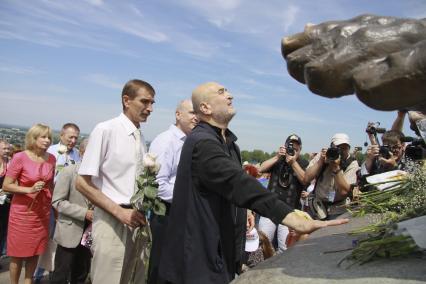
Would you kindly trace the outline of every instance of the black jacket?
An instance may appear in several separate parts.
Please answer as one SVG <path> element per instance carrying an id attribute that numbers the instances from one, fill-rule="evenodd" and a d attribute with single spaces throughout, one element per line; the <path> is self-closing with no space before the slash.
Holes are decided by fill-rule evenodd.
<path id="1" fill-rule="evenodd" d="M 254 178 L 246 174 L 242 168 L 235 136 L 231 131 L 226 131 L 226 144 L 221 135 L 219 129 L 201 121 L 188 136 L 183 146 L 174 189 L 173 204 L 171 209 L 169 223 L 160 262 L 160 276 L 173 283 L 229 283 L 233 278 L 236 271 L 236 263 L 240 258 L 237 240 L 243 239 L 245 231 L 245 220 L 239 219 L 237 207 L 250 208 L 278 224 L 292 210 L 268 191 Z"/>

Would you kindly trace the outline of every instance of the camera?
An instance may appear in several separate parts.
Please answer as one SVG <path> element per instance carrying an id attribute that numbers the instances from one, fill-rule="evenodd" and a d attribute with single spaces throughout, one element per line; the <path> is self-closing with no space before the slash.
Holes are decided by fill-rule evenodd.
<path id="1" fill-rule="evenodd" d="M 421 138 L 408 137 L 404 137 L 402 142 L 410 142 L 412 143 L 408 145 L 405 150 L 405 157 L 414 161 L 418 161 L 426 158 L 426 145 L 423 139 Z"/>
<path id="2" fill-rule="evenodd" d="M 391 155 L 390 149 L 388 145 L 382 145 L 384 146 L 380 146 L 379 151 L 379 155 L 386 159 L 388 159 L 392 156 Z"/>
<path id="3" fill-rule="evenodd" d="M 368 123 L 366 130 L 366 133 L 376 135 L 378 133 L 382 134 L 386 132 L 386 130 L 387 129 L 378 127 L 381 124 L 378 122 L 374 123 Z"/>
<path id="4" fill-rule="evenodd" d="M 326 152 L 326 159 L 330 161 L 334 161 L 338 159 L 339 159 L 340 155 L 340 150 L 339 148 L 335 146 L 332 146 L 328 148 Z"/>
<path id="5" fill-rule="evenodd" d="M 288 143 L 288 144 L 286 148 L 286 151 L 288 155 L 293 156 L 295 155 L 295 152 L 294 147 L 292 142 Z"/>

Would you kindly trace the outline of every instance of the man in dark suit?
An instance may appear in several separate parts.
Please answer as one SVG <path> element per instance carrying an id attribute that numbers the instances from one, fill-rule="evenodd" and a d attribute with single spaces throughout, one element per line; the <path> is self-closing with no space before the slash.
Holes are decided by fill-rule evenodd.
<path id="1" fill-rule="evenodd" d="M 172 283 L 229 283 L 239 270 L 239 261 L 244 249 L 243 243 L 246 230 L 246 218 L 238 208 L 247 208 L 269 218 L 276 224 L 283 224 L 299 232 L 308 233 L 325 226 L 345 223 L 348 220 L 337 220 L 324 222 L 313 220 L 308 220 L 296 213 L 287 205 L 266 189 L 253 177 L 246 174 L 241 165 L 241 158 L 236 141 L 237 137 L 228 129 L 228 125 L 235 113 L 232 103 L 233 98 L 225 87 L 215 82 L 209 82 L 199 86 L 193 91 L 192 98 L 194 110 L 200 121 L 187 138 L 183 146 L 174 189 L 173 199 L 165 241 L 161 256 L 159 273 L 161 277 Z"/>

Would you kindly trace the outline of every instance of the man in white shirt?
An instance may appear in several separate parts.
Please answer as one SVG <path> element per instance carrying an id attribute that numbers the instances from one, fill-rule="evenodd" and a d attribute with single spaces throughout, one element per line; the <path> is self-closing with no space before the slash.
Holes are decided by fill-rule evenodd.
<path id="1" fill-rule="evenodd" d="M 60 137 L 60 142 L 49 147 L 48 152 L 55 156 L 56 160 L 55 179 L 58 173 L 65 167 L 71 164 L 75 164 L 80 161 L 80 157 L 78 149 L 75 147 L 77 143 L 80 132 L 79 128 L 76 124 L 72 123 L 67 123 L 62 126 Z"/>
<path id="2" fill-rule="evenodd" d="M 93 228 L 93 256 L 91 272 L 92 283 L 107 283 L 116 284 L 124 281 L 122 277 L 128 277 L 127 273 L 122 273 L 129 264 L 125 258 L 130 252 L 135 251 L 134 233 L 136 228 L 146 224 L 145 215 L 131 208 L 130 199 L 134 193 L 136 176 L 141 172 L 141 156 L 146 152 L 144 140 L 140 132 L 140 123 L 145 122 L 153 110 L 155 91 L 149 83 L 135 79 L 126 83 L 122 92 L 123 113 L 117 117 L 107 121 L 99 123 L 91 133 L 85 155 L 79 170 L 76 188 L 95 205 Z M 144 265 L 140 264 L 136 269 L 135 283 L 143 283 L 145 279 Z"/>
<path id="3" fill-rule="evenodd" d="M 167 208 L 165 216 L 159 216 L 154 214 L 150 223 L 153 239 L 150 257 L 148 276 L 148 282 L 153 284 L 162 283 L 162 279 L 158 279 L 158 270 L 162 244 L 165 233 L 167 227 L 169 211 L 173 196 L 173 190 L 182 147 L 186 137 L 195 126 L 198 121 L 193 109 L 192 101 L 188 99 L 180 102 L 177 107 L 175 113 L 176 123 L 171 125 L 169 129 L 159 134 L 152 142 L 148 151 L 157 155 L 157 160 L 161 166 L 157 176 L 157 181 L 159 185 L 158 195 L 164 202 Z"/>

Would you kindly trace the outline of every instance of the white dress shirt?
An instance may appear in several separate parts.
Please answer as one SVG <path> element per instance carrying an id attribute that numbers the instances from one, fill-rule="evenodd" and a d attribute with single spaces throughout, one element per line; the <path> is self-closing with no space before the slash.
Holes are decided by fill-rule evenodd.
<path id="1" fill-rule="evenodd" d="M 59 143 L 50 146 L 47 151 L 48 152 L 55 156 L 56 160 L 56 165 L 64 165 L 75 164 L 79 162 L 80 162 L 80 157 L 78 149 L 74 147 L 70 152 L 66 152 L 62 154 L 59 153 L 58 150 L 61 143 Z"/>
<path id="2" fill-rule="evenodd" d="M 118 204 L 129 204 L 131 198 L 134 193 L 135 183 L 136 167 L 137 163 L 136 158 L 136 141 L 133 132 L 137 129 L 133 123 L 122 113 L 118 117 L 98 124 L 94 129 L 90 135 L 88 144 L 78 173 L 81 175 L 87 175 L 92 176 L 92 181 L 105 195 Z M 146 145 L 143 137 L 141 134 L 141 142 L 142 154 L 146 154 Z"/>
<path id="3" fill-rule="evenodd" d="M 161 166 L 158 174 L 157 175 L 157 181 L 159 184 L 158 197 L 167 202 L 172 202 L 173 194 L 173 190 L 177 172 L 177 168 L 179 163 L 182 147 L 186 137 L 183 131 L 174 125 L 171 125 L 168 130 L 159 134 L 152 142 L 150 146 L 149 152 L 157 155 L 157 160 Z"/>
<path id="4" fill-rule="evenodd" d="M 62 170 L 65 167 L 80 162 L 81 159 L 79 153 L 78 149 L 74 147 L 71 151 L 60 154 L 58 151 L 61 144 L 62 143 L 57 143 L 59 144 L 52 145 L 48 148 L 47 152 L 55 156 L 56 160 L 55 171 L 54 182 L 56 182 L 58 175 Z"/>

